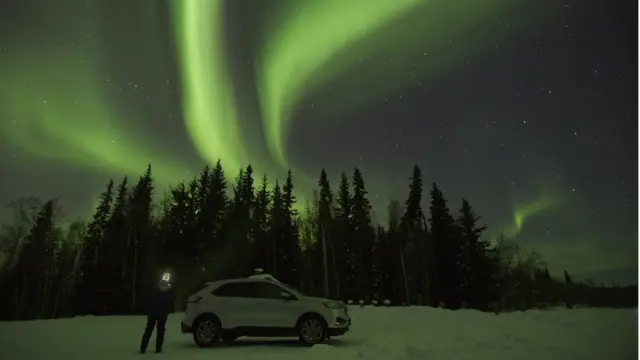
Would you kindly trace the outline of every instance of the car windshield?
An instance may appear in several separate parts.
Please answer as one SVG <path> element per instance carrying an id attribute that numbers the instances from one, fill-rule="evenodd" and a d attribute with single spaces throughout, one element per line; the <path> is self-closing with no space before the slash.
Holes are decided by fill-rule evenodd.
<path id="1" fill-rule="evenodd" d="M 279 285 L 281 286 L 290 292 L 292 292 L 294 295 L 305 296 L 304 294 L 295 288 L 289 285 L 278 281 Z"/>

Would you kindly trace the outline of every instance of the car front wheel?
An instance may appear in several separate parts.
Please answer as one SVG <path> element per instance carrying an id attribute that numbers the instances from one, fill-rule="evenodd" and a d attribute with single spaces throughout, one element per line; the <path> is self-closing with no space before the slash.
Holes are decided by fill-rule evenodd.
<path id="1" fill-rule="evenodd" d="M 327 330 L 327 325 L 323 318 L 317 315 L 306 315 L 299 320 L 297 327 L 297 331 L 298 337 L 301 343 L 306 346 L 312 346 L 323 341 L 326 338 L 328 329 Z"/>
<path id="2" fill-rule="evenodd" d="M 201 347 L 211 347 L 219 340 L 221 331 L 221 324 L 219 320 L 215 316 L 209 315 L 205 315 L 196 321 L 194 328 L 193 334 L 193 338 L 196 344 Z"/>

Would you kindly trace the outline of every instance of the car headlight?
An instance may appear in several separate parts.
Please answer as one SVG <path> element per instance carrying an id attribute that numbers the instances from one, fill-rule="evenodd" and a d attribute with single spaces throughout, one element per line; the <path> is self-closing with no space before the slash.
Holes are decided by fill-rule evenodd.
<path id="1" fill-rule="evenodd" d="M 339 302 L 323 302 L 323 304 L 326 308 L 333 309 L 341 309 L 345 307 L 345 306 L 343 303 Z"/>

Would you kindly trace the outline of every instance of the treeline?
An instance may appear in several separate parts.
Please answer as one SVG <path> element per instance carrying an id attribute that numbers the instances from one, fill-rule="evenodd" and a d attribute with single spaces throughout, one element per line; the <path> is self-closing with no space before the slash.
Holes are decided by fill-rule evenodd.
<path id="1" fill-rule="evenodd" d="M 553 279 L 537 253 L 521 249 L 514 241 L 501 237 L 492 243 L 481 237 L 486 228 L 468 201 L 462 200 L 456 213 L 451 211 L 443 194 L 436 184 L 425 195 L 420 168 L 414 167 L 405 204 L 393 201 L 388 205 L 388 224 L 373 224 L 371 216 L 371 207 L 362 173 L 356 168 L 350 177 L 343 173 L 336 189 L 330 184 L 326 173 L 322 169 L 314 199 L 298 214 L 291 171 L 284 182 L 269 186 L 266 176 L 256 178 L 251 165 L 239 171 L 231 187 L 219 161 L 189 182 L 178 184 L 168 192 L 159 204 L 153 204 L 154 185 L 150 166 L 134 185 L 125 177 L 119 184 L 109 181 L 90 223 L 76 222 L 66 225 L 61 222 L 59 202 L 27 199 L 13 204 L 14 221 L 2 229 L 0 245 L 5 258 L 0 269 L 0 285 L 4 295 L 0 300 L 0 319 L 28 319 L 61 317 L 89 314 L 136 314 L 146 311 L 150 293 L 162 272 L 172 271 L 178 300 L 177 311 L 184 305 L 184 299 L 204 282 L 222 278 L 247 276 L 257 267 L 309 294 L 369 304 L 414 305 L 438 306 L 451 309 L 472 308 L 484 311 L 523 310 L 538 306 L 637 306 L 637 289 L 574 284 L 566 272 L 564 281 Z"/>

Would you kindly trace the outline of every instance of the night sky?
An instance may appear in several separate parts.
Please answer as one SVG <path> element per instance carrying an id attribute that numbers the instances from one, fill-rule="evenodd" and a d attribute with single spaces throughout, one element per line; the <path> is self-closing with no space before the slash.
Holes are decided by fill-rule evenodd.
<path id="1" fill-rule="evenodd" d="M 541 252 L 553 273 L 569 272 L 598 280 L 637 281 L 638 177 L 637 0 L 528 1 L 520 0 L 278 0 L 185 0 L 169 3 L 156 0 L 0 0 L 0 203 L 23 196 L 60 197 L 67 217 L 87 216 L 110 177 L 138 176 L 150 161 L 158 186 L 158 200 L 169 185 L 189 179 L 205 165 L 221 158 L 230 177 L 243 165 L 251 164 L 259 172 L 282 180 L 288 168 L 292 169 L 300 203 L 310 199 L 322 166 L 328 171 L 335 187 L 340 171 L 351 172 L 356 166 L 363 170 L 378 221 L 383 221 L 389 199 L 405 200 L 413 164 L 421 166 L 427 188 L 435 180 L 456 213 L 463 196 L 469 200 L 489 227 L 486 237 L 494 238 L 502 232 Z"/>

